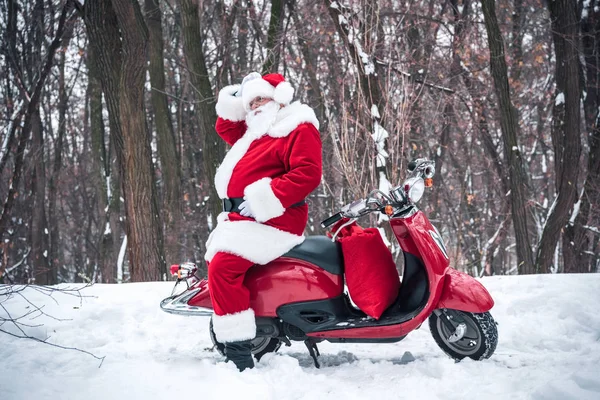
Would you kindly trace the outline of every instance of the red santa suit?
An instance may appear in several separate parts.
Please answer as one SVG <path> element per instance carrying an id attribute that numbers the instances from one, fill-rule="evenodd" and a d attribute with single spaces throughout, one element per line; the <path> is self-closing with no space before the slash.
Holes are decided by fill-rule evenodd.
<path id="1" fill-rule="evenodd" d="M 245 217 L 236 212 L 222 213 L 218 216 L 218 225 L 208 238 L 205 258 L 209 263 L 209 284 L 215 312 L 213 316 L 213 328 L 218 340 L 223 343 L 252 339 L 256 333 L 254 312 L 249 306 L 249 293 L 243 284 L 245 272 L 255 264 L 264 265 L 277 258 L 304 241 L 303 233 L 308 217 L 308 208 L 306 204 L 298 205 L 319 185 L 322 173 L 321 164 L 321 143 L 316 116 L 311 108 L 299 102 L 289 104 L 293 95 L 293 90 L 280 74 L 270 74 L 244 84 L 242 96 L 234 96 L 240 89 L 240 85 L 234 85 L 223 88 L 219 94 L 216 110 L 218 115 L 216 131 L 231 147 L 215 175 L 215 187 L 220 198 L 244 198 L 250 205 L 254 218 Z M 249 129 L 245 121 L 250 101 L 258 96 L 272 98 L 276 102 L 284 105 L 270 122 L 265 132 Z"/>

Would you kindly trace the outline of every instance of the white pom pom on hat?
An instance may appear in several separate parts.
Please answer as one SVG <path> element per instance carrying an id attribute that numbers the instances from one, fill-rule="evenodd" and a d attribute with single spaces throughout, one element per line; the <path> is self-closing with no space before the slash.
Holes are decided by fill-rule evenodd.
<path id="1" fill-rule="evenodd" d="M 248 111 L 250 102 L 257 97 L 264 97 L 271 98 L 278 103 L 285 105 L 290 104 L 293 99 L 294 90 L 290 83 L 286 81 L 282 75 L 277 73 L 265 74 L 261 79 L 254 79 L 245 83 L 242 92 L 242 100 L 244 106 Z"/>

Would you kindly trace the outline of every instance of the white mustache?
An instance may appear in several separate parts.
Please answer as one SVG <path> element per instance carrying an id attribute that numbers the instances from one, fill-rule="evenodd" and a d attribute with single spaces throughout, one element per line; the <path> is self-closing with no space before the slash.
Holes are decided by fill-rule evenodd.
<path id="1" fill-rule="evenodd" d="M 274 101 L 270 101 L 256 109 L 248 112 L 246 116 L 246 123 L 249 130 L 255 133 L 260 133 L 265 134 L 274 122 L 280 109 L 279 104 Z"/>

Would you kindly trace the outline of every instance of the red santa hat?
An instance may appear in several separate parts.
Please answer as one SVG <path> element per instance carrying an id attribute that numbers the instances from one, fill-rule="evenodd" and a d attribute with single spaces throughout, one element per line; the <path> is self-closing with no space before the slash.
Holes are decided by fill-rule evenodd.
<path id="1" fill-rule="evenodd" d="M 290 83 L 286 81 L 282 75 L 277 73 L 265 74 L 260 78 L 254 79 L 247 82 L 243 85 L 242 94 L 242 99 L 244 107 L 248 110 L 250 102 L 257 97 L 262 97 L 271 98 L 278 103 L 285 105 L 289 105 L 293 98 L 294 90 Z"/>

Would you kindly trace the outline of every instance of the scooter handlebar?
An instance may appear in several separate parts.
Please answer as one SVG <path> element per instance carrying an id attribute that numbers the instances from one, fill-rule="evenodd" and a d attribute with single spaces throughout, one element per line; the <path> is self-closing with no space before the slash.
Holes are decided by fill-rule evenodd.
<path id="1" fill-rule="evenodd" d="M 343 218 L 343 214 L 340 212 L 337 213 L 329 217 L 320 223 L 323 228 L 326 228 L 332 225 Z"/>

